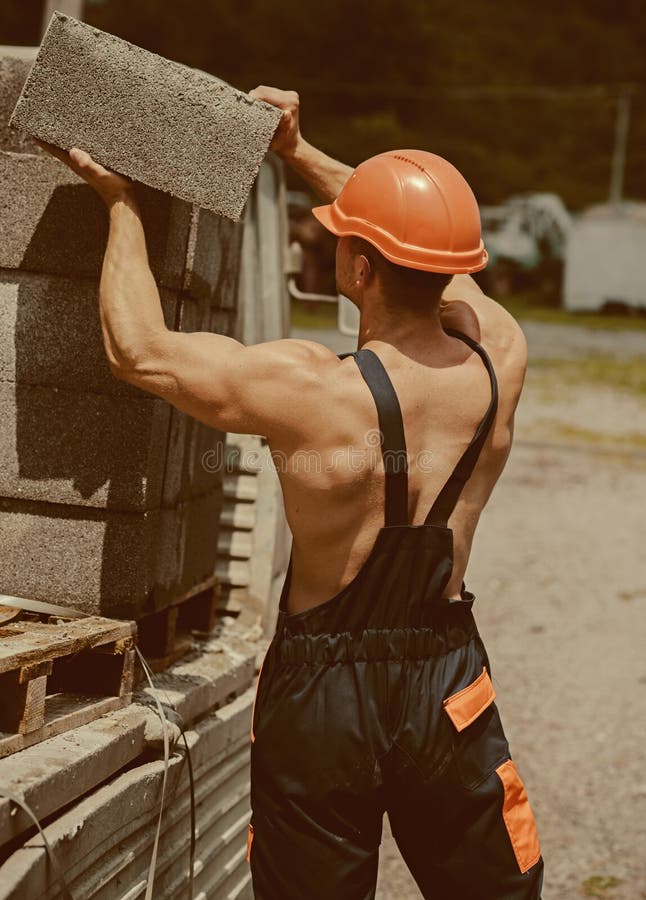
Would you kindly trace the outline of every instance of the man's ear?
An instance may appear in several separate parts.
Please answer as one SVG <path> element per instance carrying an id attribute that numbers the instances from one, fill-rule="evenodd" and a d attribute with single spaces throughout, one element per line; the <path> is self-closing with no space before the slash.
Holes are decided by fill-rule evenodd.
<path id="1" fill-rule="evenodd" d="M 374 268 L 370 259 L 365 254 L 361 254 L 356 258 L 355 269 L 355 276 L 357 284 L 359 282 L 368 283 L 372 278 L 374 274 Z"/>

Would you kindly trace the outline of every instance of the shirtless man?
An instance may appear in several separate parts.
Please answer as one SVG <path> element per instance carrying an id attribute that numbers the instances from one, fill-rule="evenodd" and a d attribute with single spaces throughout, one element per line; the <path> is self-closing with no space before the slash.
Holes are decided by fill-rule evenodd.
<path id="1" fill-rule="evenodd" d="M 319 342 L 287 339 L 246 347 L 221 334 L 169 332 L 164 323 L 158 291 L 147 261 L 145 238 L 131 184 L 75 148 L 69 154 L 43 144 L 97 189 L 109 209 L 110 229 L 100 287 L 100 312 L 106 352 L 113 375 L 158 396 L 218 430 L 266 435 L 277 465 L 294 546 L 274 634 L 259 677 L 252 724 L 252 814 L 248 844 L 255 896 L 264 900 L 360 900 L 374 896 L 383 813 L 387 811 L 395 839 L 424 896 L 440 900 L 535 900 L 540 897 L 543 866 L 534 820 L 495 706 L 488 659 L 471 611 L 474 598 L 463 585 L 471 544 L 480 514 L 507 460 L 526 364 L 525 340 L 513 317 L 482 293 L 467 273 L 486 265 L 474 198 L 460 174 L 442 159 L 417 151 L 398 151 L 371 159 L 354 171 L 313 148 L 300 136 L 298 95 L 261 86 L 251 94 L 284 110 L 272 147 L 329 204 L 315 213 L 338 236 L 337 287 L 361 309 L 359 352 L 340 359 Z"/>

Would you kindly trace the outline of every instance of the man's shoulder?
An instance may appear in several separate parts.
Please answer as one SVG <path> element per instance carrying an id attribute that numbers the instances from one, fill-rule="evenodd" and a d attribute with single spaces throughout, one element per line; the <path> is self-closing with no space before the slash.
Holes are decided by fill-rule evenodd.
<path id="1" fill-rule="evenodd" d="M 326 370 L 340 363 L 338 356 L 324 344 L 313 340 L 297 338 L 285 338 L 251 345 L 245 347 L 246 355 L 260 367 L 265 367 L 275 373 L 279 365 L 282 369 L 282 374 L 286 375 L 291 371 L 301 371 L 305 376 Z"/>
<path id="2" fill-rule="evenodd" d="M 443 294 L 441 309 L 441 320 L 443 325 L 460 330 L 480 343 L 491 357 L 497 368 L 503 367 L 507 371 L 520 369 L 524 372 L 527 361 L 527 346 L 525 336 L 518 322 L 503 306 L 485 294 L 470 276 L 455 276 Z"/>

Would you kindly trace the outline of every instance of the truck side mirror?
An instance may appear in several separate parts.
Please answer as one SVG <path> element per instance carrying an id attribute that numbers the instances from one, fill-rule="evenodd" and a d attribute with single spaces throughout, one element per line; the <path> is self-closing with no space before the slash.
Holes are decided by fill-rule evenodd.
<path id="1" fill-rule="evenodd" d="M 303 251 L 300 243 L 296 241 L 292 241 L 287 249 L 286 258 L 285 271 L 287 275 L 298 275 L 302 273 L 303 267 Z"/>

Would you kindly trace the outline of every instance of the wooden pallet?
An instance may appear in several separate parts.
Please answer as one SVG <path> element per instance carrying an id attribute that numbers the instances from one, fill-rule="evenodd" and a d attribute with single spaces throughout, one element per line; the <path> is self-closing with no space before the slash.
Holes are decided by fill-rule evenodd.
<path id="1" fill-rule="evenodd" d="M 221 603 L 220 586 L 217 581 L 209 586 L 189 595 L 159 611 L 140 618 L 137 623 L 138 629 L 138 645 L 150 668 L 157 673 L 184 656 L 194 648 L 196 639 L 209 637 L 215 627 L 221 613 Z M 137 684 L 143 676 L 138 664 L 136 679 Z"/>
<path id="2" fill-rule="evenodd" d="M 0 758 L 63 732 L 87 723 L 106 713 L 130 703 L 133 685 L 136 623 L 95 616 L 68 620 L 23 613 L 0 625 Z"/>

